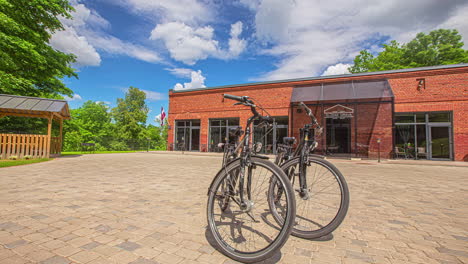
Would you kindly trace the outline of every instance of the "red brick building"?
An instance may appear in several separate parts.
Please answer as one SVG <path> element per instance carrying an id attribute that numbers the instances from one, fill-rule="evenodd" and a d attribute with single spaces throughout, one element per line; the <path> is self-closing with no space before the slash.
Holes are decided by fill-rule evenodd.
<path id="1" fill-rule="evenodd" d="M 196 151 L 218 151 L 217 143 L 224 141 L 229 127 L 244 125 L 251 114 L 248 108 L 240 106 L 233 106 L 233 101 L 224 99 L 222 93 L 252 97 L 266 109 L 275 120 L 273 128 L 269 130 L 263 129 L 255 129 L 254 141 L 263 143 L 265 152 L 274 153 L 278 144 L 284 136 L 298 136 L 298 130 L 308 119 L 296 105 L 302 101 L 311 108 L 324 129 L 317 151 L 329 155 L 368 158 L 376 158 L 379 151 L 382 157 L 393 157 L 468 161 L 468 64 L 451 65 L 355 74 L 340 75 L 212 87 L 188 90 L 169 90 L 169 150 L 182 149 Z"/>

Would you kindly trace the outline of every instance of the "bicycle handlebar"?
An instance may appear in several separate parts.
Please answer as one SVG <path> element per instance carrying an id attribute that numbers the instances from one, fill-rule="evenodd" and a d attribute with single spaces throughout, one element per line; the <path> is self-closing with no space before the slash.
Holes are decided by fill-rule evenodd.
<path id="1" fill-rule="evenodd" d="M 223 94 L 223 97 L 229 99 L 237 101 L 244 103 L 247 102 L 249 97 L 245 96 L 238 96 L 227 94 Z"/>
<path id="2" fill-rule="evenodd" d="M 300 101 L 299 106 L 304 109 L 307 113 L 307 115 L 311 116 L 312 114 L 312 113 L 311 109 L 306 106 L 302 101 L 301 103 Z"/>
<path id="3" fill-rule="evenodd" d="M 223 94 L 223 97 L 229 99 L 234 100 L 240 102 L 235 104 L 236 105 L 243 104 L 241 105 L 250 106 L 251 110 L 254 115 L 253 119 L 254 118 L 256 118 L 260 121 L 259 125 L 267 123 L 270 124 L 274 121 L 273 120 L 270 116 L 263 116 L 257 112 L 256 107 L 257 109 L 257 107 L 252 100 L 250 100 L 248 96 L 238 96 L 227 94 Z"/>
<path id="4" fill-rule="evenodd" d="M 312 119 L 312 123 L 315 125 L 319 126 L 318 122 L 314 115 L 313 116 L 312 110 L 308 107 L 302 102 L 300 102 L 299 105 L 301 108 L 305 110 L 308 116 Z"/>

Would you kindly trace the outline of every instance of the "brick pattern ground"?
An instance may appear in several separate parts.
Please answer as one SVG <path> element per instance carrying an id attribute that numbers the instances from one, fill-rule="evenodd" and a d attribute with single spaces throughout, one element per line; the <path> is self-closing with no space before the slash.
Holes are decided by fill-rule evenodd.
<path id="1" fill-rule="evenodd" d="M 81 263 L 131 263 L 135 264 L 176 263 L 235 263 L 212 248 L 206 239 L 206 191 L 221 162 L 220 157 L 208 156 L 136 153 L 132 154 L 89 155 L 63 158 L 44 163 L 0 169 L 0 263 L 41 263 L 50 264 Z M 285 246 L 268 263 L 416 263 L 468 263 L 468 201 L 467 167 L 441 166 L 389 164 L 360 161 L 333 161 L 348 179 L 351 195 L 350 211 L 342 226 L 330 237 L 314 241 L 290 238 Z"/>

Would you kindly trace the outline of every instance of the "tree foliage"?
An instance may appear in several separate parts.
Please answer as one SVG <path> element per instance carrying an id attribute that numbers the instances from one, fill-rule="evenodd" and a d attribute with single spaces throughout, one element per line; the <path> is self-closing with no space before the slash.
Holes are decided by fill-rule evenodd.
<path id="1" fill-rule="evenodd" d="M 73 9 L 67 0 L 0 0 L 0 93 L 20 95 L 49 97 L 56 94 L 72 95 L 72 91 L 64 85 L 61 79 L 65 77 L 78 77 L 69 64 L 75 61 L 75 56 L 71 54 L 66 54 L 52 48 L 49 43 L 52 34 L 58 30 L 62 30 L 63 26 L 58 18 L 60 16 L 71 18 L 70 13 Z"/>
<path id="2" fill-rule="evenodd" d="M 134 139 L 140 137 L 146 123 L 149 109 L 145 102 L 146 94 L 142 91 L 134 87 L 130 87 L 127 91 L 124 99 L 118 98 L 117 101 L 117 107 L 112 110 L 113 117 L 115 121 L 121 137 L 128 139 Z"/>
<path id="3" fill-rule="evenodd" d="M 468 50 L 463 49 L 464 44 L 457 30 L 439 29 L 430 32 L 429 34 L 422 33 L 418 33 L 414 39 L 407 43 L 402 45 L 394 40 L 387 44 L 383 44 L 383 51 L 376 56 L 366 50 L 362 50 L 358 56 L 354 59 L 354 65 L 349 68 L 350 73 L 354 73 L 389 70 L 429 66 L 455 64 L 468 62 Z"/>
<path id="4" fill-rule="evenodd" d="M 82 143 L 94 143 L 98 145 L 98 148 L 109 148 L 110 144 L 107 139 L 113 136 L 113 127 L 110 114 L 108 110 L 108 106 L 101 102 L 86 101 L 80 108 L 72 110 L 71 113 L 72 119 L 64 123 L 64 137 L 65 149 L 71 149 L 75 150 L 79 149 Z"/>
<path id="5" fill-rule="evenodd" d="M 152 125 L 146 125 L 147 116 L 149 112 L 145 102 L 146 94 L 137 88 L 131 87 L 127 92 L 124 99 L 117 99 L 117 106 L 113 109 L 101 102 L 86 101 L 81 107 L 71 111 L 72 119 L 65 122 L 64 127 L 64 150 L 71 151 L 81 150 L 81 143 L 92 143 L 96 144 L 96 150 L 145 150 L 149 147 L 151 149 L 166 149 L 167 139 L 167 125 L 156 126 Z"/>

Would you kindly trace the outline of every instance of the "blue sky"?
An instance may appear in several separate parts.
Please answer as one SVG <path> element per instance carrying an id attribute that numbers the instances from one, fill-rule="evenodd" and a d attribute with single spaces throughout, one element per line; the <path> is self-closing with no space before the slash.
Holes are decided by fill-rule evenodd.
<path id="1" fill-rule="evenodd" d="M 77 63 L 73 66 L 78 70 L 79 79 L 66 79 L 65 82 L 76 94 L 68 99 L 72 108 L 79 107 L 85 100 L 102 101 L 114 106 L 117 98 L 124 96 L 126 88 L 130 86 L 138 87 L 146 92 L 151 111 L 147 122 L 152 123 L 163 105 L 167 110 L 168 89 L 183 89 L 251 82 L 347 73 L 347 68 L 361 49 L 368 49 L 376 54 L 380 49 L 380 45 L 392 39 L 402 42 L 412 39 L 417 32 L 428 31 L 439 28 L 454 28 L 459 30 L 463 37 L 468 36 L 468 22 L 464 17 L 468 10 L 468 2 L 461 0 L 442 1 L 438 0 L 416 0 L 412 1 L 394 0 L 380 1 L 366 0 L 330 1 L 296 0 L 177 0 L 70 0 L 75 9 L 72 20 L 62 19 L 66 30 L 54 33 L 50 43 L 54 48 L 77 55 Z"/>

